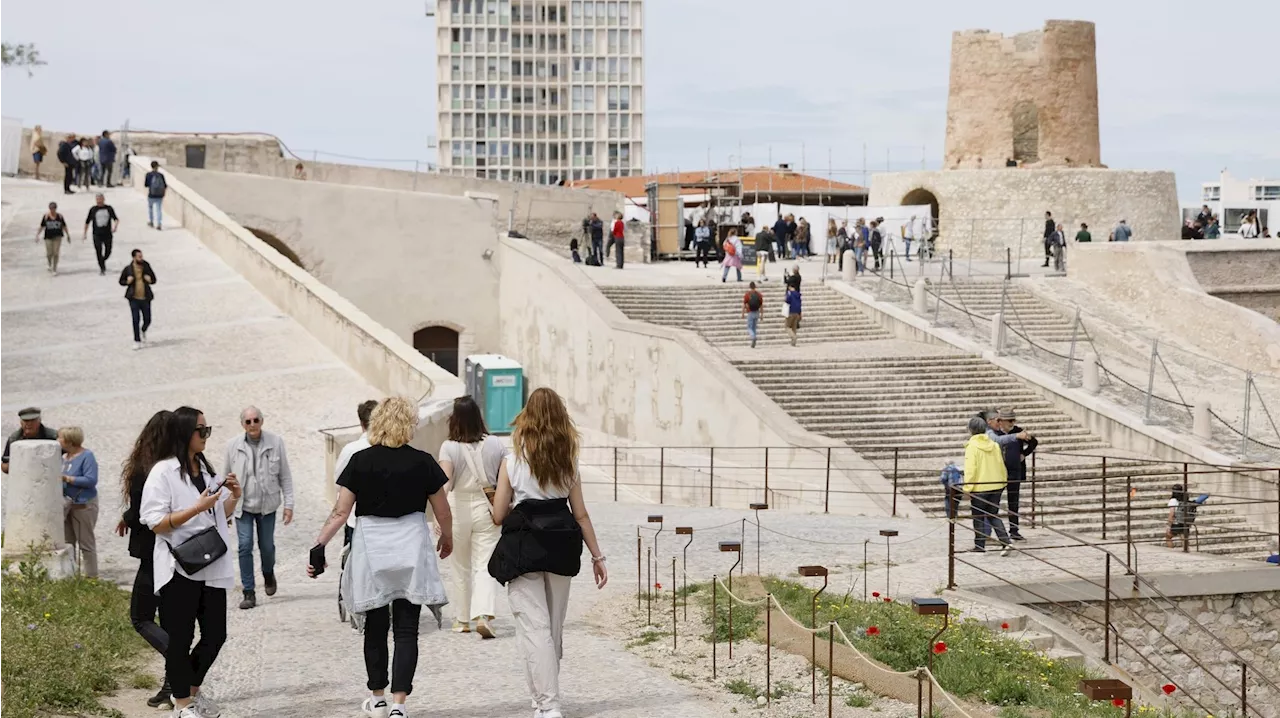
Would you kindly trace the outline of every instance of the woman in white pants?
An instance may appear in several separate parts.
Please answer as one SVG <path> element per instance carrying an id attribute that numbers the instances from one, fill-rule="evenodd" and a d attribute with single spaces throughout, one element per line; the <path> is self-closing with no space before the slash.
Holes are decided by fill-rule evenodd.
<path id="1" fill-rule="evenodd" d="M 460 633 L 476 632 L 486 640 L 495 636 L 491 623 L 496 613 L 499 585 L 488 573 L 488 562 L 501 534 L 491 517 L 491 498 L 495 492 L 496 480 L 506 449 L 499 438 L 489 435 L 478 405 L 470 396 L 455 399 L 449 425 L 449 439 L 443 443 L 438 454 L 440 466 L 449 480 L 446 489 L 453 520 L 454 551 L 449 560 L 450 571 L 448 591 L 455 614 L 453 630 Z"/>
<path id="2" fill-rule="evenodd" d="M 517 627 L 518 641 L 535 710 L 534 718 L 562 718 L 558 678 L 563 649 L 562 637 L 571 580 L 580 570 L 583 542 L 590 551 L 594 580 L 599 589 L 607 583 L 607 569 L 583 500 L 578 465 L 578 434 L 560 397 L 547 387 L 535 390 L 514 423 L 513 452 L 502 462 L 493 509 L 493 522 L 503 525 L 502 536 L 489 564 L 492 577 L 507 586 L 509 601 Z"/>

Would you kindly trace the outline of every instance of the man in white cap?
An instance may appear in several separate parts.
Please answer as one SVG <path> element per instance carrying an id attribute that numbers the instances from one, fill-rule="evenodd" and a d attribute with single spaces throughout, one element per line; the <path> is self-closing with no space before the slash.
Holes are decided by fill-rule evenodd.
<path id="1" fill-rule="evenodd" d="M 8 436 L 4 445 L 2 461 L 0 465 L 0 471 L 6 474 L 9 472 L 10 448 L 13 442 L 25 440 L 57 440 L 57 431 L 43 425 L 41 418 L 41 409 L 34 407 L 28 407 L 19 411 L 18 415 L 21 423 L 20 428 Z"/>

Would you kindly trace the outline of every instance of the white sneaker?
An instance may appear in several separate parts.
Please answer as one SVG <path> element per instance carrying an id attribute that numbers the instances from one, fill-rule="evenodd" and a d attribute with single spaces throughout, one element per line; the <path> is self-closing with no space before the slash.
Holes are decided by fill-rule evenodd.
<path id="1" fill-rule="evenodd" d="M 218 718 L 221 714 L 221 709 L 219 705 L 209 697 L 204 691 L 194 697 L 191 706 L 194 706 L 198 714 L 202 718 Z"/>
<path id="2" fill-rule="evenodd" d="M 133 348 L 134 351 L 140 350 L 144 347 L 142 347 L 142 343 L 140 341 L 134 343 Z"/>
<path id="3" fill-rule="evenodd" d="M 537 718 L 563 718 L 563 715 L 559 709 L 553 709 L 546 711 L 542 711 L 537 714 Z"/>
<path id="4" fill-rule="evenodd" d="M 203 718 L 196 708 L 194 702 L 181 709 L 175 708 L 173 714 L 172 714 L 174 718 Z"/>
<path id="5" fill-rule="evenodd" d="M 364 699 L 362 706 L 362 710 L 367 717 L 371 718 L 388 718 L 389 706 L 384 696 L 371 696 Z"/>

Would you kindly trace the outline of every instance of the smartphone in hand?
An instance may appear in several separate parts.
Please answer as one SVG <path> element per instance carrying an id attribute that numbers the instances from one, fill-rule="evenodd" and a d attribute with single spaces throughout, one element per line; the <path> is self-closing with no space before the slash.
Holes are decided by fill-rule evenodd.
<path id="1" fill-rule="evenodd" d="M 312 569 L 312 578 L 316 578 L 324 572 L 326 563 L 325 556 L 325 547 L 322 545 L 316 545 L 310 550 L 309 559 L 310 566 Z"/>

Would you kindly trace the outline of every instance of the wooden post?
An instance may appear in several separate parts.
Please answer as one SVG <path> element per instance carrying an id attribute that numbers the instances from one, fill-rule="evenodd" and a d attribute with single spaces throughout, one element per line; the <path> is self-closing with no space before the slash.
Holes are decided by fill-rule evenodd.
<path id="1" fill-rule="evenodd" d="M 827 447 L 826 465 L 824 499 L 824 514 L 829 514 L 829 509 L 831 470 L 831 465 L 832 447 Z"/>
<path id="2" fill-rule="evenodd" d="M 716 678 L 717 658 L 717 610 L 718 576 L 713 574 L 712 585 L 713 589 L 711 603 L 712 613 L 711 628 L 712 644 L 713 642 L 712 658 L 713 680 Z"/>
<path id="3" fill-rule="evenodd" d="M 664 504 L 665 464 L 665 447 L 660 447 L 660 461 L 659 470 L 660 474 L 659 489 L 659 504 Z"/>
<path id="4" fill-rule="evenodd" d="M 898 476 L 899 454 L 899 448 L 895 446 L 894 453 L 893 476 L 892 475 L 893 486 L 893 491 L 891 516 L 896 517 L 896 512 L 898 493 Z"/>
<path id="5" fill-rule="evenodd" d="M 771 704 L 771 622 L 772 594 L 768 592 L 766 600 L 766 705 Z"/>
<path id="6" fill-rule="evenodd" d="M 673 651 L 678 648 L 677 639 L 677 578 L 676 570 L 677 560 L 673 555 L 672 564 L 672 581 L 671 585 L 672 595 Z"/>

